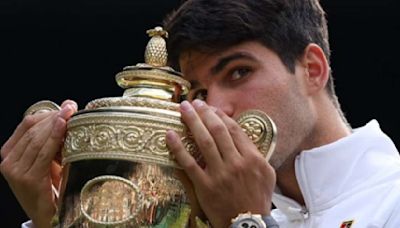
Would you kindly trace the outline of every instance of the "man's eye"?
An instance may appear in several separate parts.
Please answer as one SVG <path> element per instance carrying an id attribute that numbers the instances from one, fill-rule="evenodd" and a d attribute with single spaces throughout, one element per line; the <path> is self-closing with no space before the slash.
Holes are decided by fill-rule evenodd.
<path id="1" fill-rule="evenodd" d="M 234 70 L 231 75 L 231 80 L 237 80 L 242 78 L 243 77 L 247 76 L 250 72 L 251 70 L 247 68 L 240 68 L 235 70 Z"/>
<path id="2" fill-rule="evenodd" d="M 206 101 L 207 97 L 207 90 L 205 89 L 198 89 L 194 91 L 193 91 L 191 95 L 190 97 L 189 95 L 189 99 L 192 100 L 198 99 L 201 100 Z"/>

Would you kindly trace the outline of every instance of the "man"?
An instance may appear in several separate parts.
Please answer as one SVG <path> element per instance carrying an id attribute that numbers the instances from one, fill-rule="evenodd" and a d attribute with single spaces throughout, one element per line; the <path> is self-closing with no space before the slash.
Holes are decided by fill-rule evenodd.
<path id="1" fill-rule="evenodd" d="M 193 134 L 206 163 L 202 169 L 185 150 L 175 133 L 170 130 L 167 134 L 167 144 L 191 182 L 204 216 L 213 227 L 229 227 L 233 218 L 240 218 L 239 214 L 249 212 L 263 217 L 268 224 L 271 214 L 281 227 L 400 227 L 400 195 L 400 161 L 397 150 L 391 140 L 380 131 L 378 123 L 374 121 L 359 129 L 351 129 L 341 111 L 335 92 L 329 64 L 329 49 L 327 28 L 324 13 L 317 0 L 188 0 L 166 20 L 166 27 L 170 34 L 169 47 L 171 65 L 179 68 L 194 87 L 188 97 L 181 105 L 182 118 Z M 61 111 L 34 115 L 25 118 L 2 148 L 2 158 L 1 171 L 7 179 L 17 198 L 36 227 L 49 227 L 55 208 L 51 188 L 51 165 L 62 141 L 67 119 L 78 109 L 73 101 L 65 101 Z M 241 113 L 249 109 L 258 109 L 268 114 L 278 126 L 278 140 L 276 149 L 268 164 L 234 120 Z M 277 209 L 271 211 L 272 202 Z"/>
<path id="2" fill-rule="evenodd" d="M 335 92 L 329 62 L 330 52 L 326 19 L 318 0 L 234 0 L 230 1 L 216 0 L 188 0 L 166 22 L 166 28 L 170 32 L 169 51 L 171 64 L 179 68 L 193 86 L 189 99 L 193 103 L 183 102 L 181 106 L 182 117 L 195 136 L 207 164 L 205 169 L 200 168 L 184 149 L 177 136 L 171 132 L 167 133 L 168 144 L 192 182 L 201 207 L 207 217 L 215 227 L 228 227 L 230 219 L 249 210 L 252 214 L 270 215 L 270 201 L 278 208 L 271 213 L 282 227 L 400 227 L 399 205 L 400 199 L 400 158 L 392 141 L 380 131 L 378 123 L 374 120 L 359 129 L 351 129 L 342 112 Z M 255 108 L 264 111 L 275 121 L 278 131 L 278 143 L 270 162 L 276 173 L 276 192 L 272 194 L 275 174 L 233 121 L 241 112 Z M 204 98 L 205 103 L 195 98 Z"/>
<path id="3" fill-rule="evenodd" d="M 181 71 L 194 87 L 188 98 L 205 97 L 206 104 L 198 100 L 193 101 L 193 106 L 186 102 L 181 105 L 183 119 L 196 136 L 196 140 L 206 146 L 202 149 L 207 165 L 204 170 L 195 165 L 194 160 L 186 153 L 174 134 L 168 134 L 170 146 L 192 181 L 201 206 L 211 223 L 217 227 L 228 227 L 231 218 L 247 211 L 264 215 L 269 214 L 268 203 L 272 201 L 278 209 L 272 213 L 282 227 L 339 227 L 344 225 L 358 227 L 399 227 L 400 221 L 398 203 L 400 199 L 400 162 L 397 150 L 390 139 L 381 132 L 376 121 L 372 121 L 361 129 L 352 130 L 342 113 L 335 91 L 329 64 L 329 50 L 327 26 L 324 13 L 317 0 L 297 0 L 287 1 L 267 0 L 253 1 L 249 0 L 225 1 L 198 0 L 186 2 L 166 23 L 166 28 L 170 32 L 169 51 L 172 64 L 180 67 Z M 276 171 L 276 192 L 271 196 L 274 175 L 245 138 L 232 120 L 245 110 L 254 108 L 261 109 L 275 121 L 278 131 L 278 144 L 270 163 Z"/>

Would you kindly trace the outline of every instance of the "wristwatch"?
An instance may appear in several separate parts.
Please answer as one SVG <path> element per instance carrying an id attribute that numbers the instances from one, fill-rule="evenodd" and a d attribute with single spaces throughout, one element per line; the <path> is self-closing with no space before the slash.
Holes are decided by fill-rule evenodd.
<path id="1" fill-rule="evenodd" d="M 236 218 L 232 219 L 232 223 L 231 228 L 279 228 L 279 226 L 276 221 L 271 217 L 273 216 L 263 216 L 259 214 L 252 214 L 249 212 L 245 213 L 243 213 L 238 215 Z"/>

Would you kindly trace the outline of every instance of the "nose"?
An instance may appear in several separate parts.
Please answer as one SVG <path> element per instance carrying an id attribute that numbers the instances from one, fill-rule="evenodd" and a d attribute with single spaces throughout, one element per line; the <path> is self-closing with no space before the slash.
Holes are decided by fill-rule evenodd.
<path id="1" fill-rule="evenodd" d="M 233 107 L 234 102 L 233 101 L 238 98 L 233 97 L 219 88 L 211 88 L 209 87 L 207 91 L 207 96 L 206 101 L 208 105 L 215 107 L 219 109 L 229 116 L 232 117 L 234 113 L 234 105 Z"/>

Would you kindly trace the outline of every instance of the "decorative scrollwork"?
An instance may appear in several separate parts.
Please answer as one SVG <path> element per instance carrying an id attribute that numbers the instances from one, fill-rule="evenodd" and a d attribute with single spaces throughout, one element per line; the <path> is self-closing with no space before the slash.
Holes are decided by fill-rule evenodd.
<path id="1" fill-rule="evenodd" d="M 102 124 L 98 125 L 95 125 L 89 126 L 90 136 L 90 141 L 89 146 L 93 151 L 98 150 L 115 150 L 117 147 L 117 140 L 118 132 L 116 128 L 115 127 Z"/>
<path id="2" fill-rule="evenodd" d="M 183 130 L 184 126 L 181 122 L 169 120 L 165 118 L 145 117 L 129 113 L 122 116 L 112 115 L 111 111 L 108 115 L 98 116 L 88 115 L 75 119 L 70 123 L 66 138 L 64 150 L 64 162 L 68 162 L 86 159 L 122 159 L 132 161 L 144 161 L 176 167 L 178 166 L 170 155 L 166 144 L 165 137 L 167 129 L 173 129 L 182 135 L 182 141 L 186 149 L 196 160 L 201 166 L 205 166 L 202 155 L 190 133 Z M 252 110 L 242 114 L 237 121 L 249 137 L 256 145 L 266 158 L 269 158 L 274 148 L 275 144 L 276 127 L 266 114 L 259 111 Z"/>
<path id="3" fill-rule="evenodd" d="M 125 150 L 139 150 L 143 149 L 144 143 L 142 138 L 143 134 L 143 130 L 141 128 L 133 126 L 114 126 L 119 129 L 117 130 L 118 138 L 118 144 L 119 148 L 123 148 Z"/>
<path id="4" fill-rule="evenodd" d="M 180 121 L 176 121 L 166 118 L 141 115 L 133 113 L 126 113 L 110 112 L 105 114 L 101 113 L 88 113 L 76 116 L 70 120 L 63 151 L 64 158 L 63 163 L 81 160 L 92 159 L 120 159 L 132 161 L 140 161 L 166 165 L 176 167 L 177 166 L 174 160 L 170 159 L 169 152 L 165 140 L 166 131 L 172 129 L 178 132 L 183 132 L 183 125 Z"/>
<path id="5" fill-rule="evenodd" d="M 152 153 L 168 157 L 169 151 L 166 145 L 166 132 L 164 131 L 156 131 L 158 132 L 154 132 L 153 136 L 151 138 L 148 142 L 147 147 Z"/>

